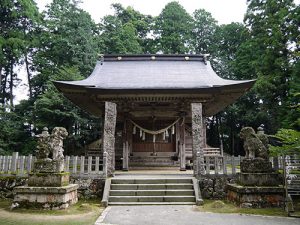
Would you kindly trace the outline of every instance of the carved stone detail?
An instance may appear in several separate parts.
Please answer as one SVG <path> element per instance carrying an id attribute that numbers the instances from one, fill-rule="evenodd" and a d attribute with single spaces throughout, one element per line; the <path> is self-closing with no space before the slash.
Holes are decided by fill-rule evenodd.
<path id="1" fill-rule="evenodd" d="M 193 155 L 194 175 L 196 176 L 203 175 L 205 174 L 204 161 L 204 152 L 203 150 L 204 146 L 203 125 L 202 107 L 202 103 L 191 103 L 192 119 L 192 143 Z M 198 158 L 197 155 L 197 151 L 198 153 Z"/>
<path id="2" fill-rule="evenodd" d="M 116 104 L 111 102 L 105 102 L 105 113 L 104 117 L 103 136 L 103 152 L 107 152 L 107 176 L 112 176 L 115 169 L 115 137 L 116 119 L 117 113 Z"/>
<path id="3" fill-rule="evenodd" d="M 69 135 L 66 129 L 62 127 L 55 127 L 50 135 L 48 132 L 48 128 L 44 127 L 41 134 L 35 136 L 39 139 L 38 140 L 36 154 L 37 159 L 34 165 L 34 172 L 49 173 L 62 172 L 64 169 L 63 140 Z M 52 153 L 52 159 L 48 158 L 50 153 Z"/>

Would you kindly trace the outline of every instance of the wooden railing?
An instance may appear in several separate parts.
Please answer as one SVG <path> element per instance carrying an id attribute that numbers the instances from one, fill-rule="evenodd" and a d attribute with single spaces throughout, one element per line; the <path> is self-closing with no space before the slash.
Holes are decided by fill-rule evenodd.
<path id="1" fill-rule="evenodd" d="M 64 172 L 70 172 L 70 175 L 74 177 L 104 177 L 106 174 L 106 160 L 107 162 L 106 154 L 103 154 L 103 158 L 92 156 L 65 156 L 65 167 Z M 9 175 L 26 176 L 33 171 L 33 164 L 36 159 L 33 155 L 25 156 L 19 156 L 18 152 L 14 152 L 12 156 L 0 156 L 0 175 Z"/>
<path id="2" fill-rule="evenodd" d="M 71 176 L 76 177 L 106 177 L 106 170 L 107 160 L 106 153 L 104 153 L 102 158 L 95 156 L 65 156 L 65 171 L 70 173 Z M 222 155 L 214 148 L 210 148 L 204 155 L 204 165 L 206 174 L 235 174 L 240 171 L 240 163 L 244 157 L 240 156 L 234 156 Z M 12 156 L 0 156 L 0 174 L 5 176 L 9 175 L 26 176 L 33 170 L 33 164 L 36 159 L 33 155 L 23 156 L 19 156 L 18 152 L 14 152 Z M 274 170 L 283 169 L 284 162 L 282 157 L 271 158 L 271 156 L 270 161 L 272 162 Z"/>

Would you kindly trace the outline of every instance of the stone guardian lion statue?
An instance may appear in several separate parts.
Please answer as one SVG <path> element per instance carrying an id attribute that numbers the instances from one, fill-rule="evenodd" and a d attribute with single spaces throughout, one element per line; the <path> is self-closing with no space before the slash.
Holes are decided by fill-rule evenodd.
<path id="1" fill-rule="evenodd" d="M 251 158 L 249 159 L 257 158 L 261 158 L 267 160 L 268 160 L 269 156 L 268 155 L 268 151 L 267 146 L 266 146 L 255 132 L 253 128 L 251 127 L 245 127 L 241 129 L 240 136 L 244 141 L 244 149 L 246 153 L 246 158 Z"/>

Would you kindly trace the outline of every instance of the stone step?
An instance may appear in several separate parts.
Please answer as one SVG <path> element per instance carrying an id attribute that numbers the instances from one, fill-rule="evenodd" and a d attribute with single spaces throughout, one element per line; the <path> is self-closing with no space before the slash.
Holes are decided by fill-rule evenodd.
<path id="1" fill-rule="evenodd" d="M 159 190 L 166 189 L 170 190 L 175 189 L 193 189 L 193 184 L 111 184 L 111 190 Z"/>
<path id="2" fill-rule="evenodd" d="M 147 178 L 143 179 L 142 178 L 138 179 L 112 179 L 111 183 L 114 184 L 167 184 L 165 183 L 172 184 L 170 183 L 177 184 L 192 184 L 192 179 L 186 178 L 167 178 L 169 179 L 161 178 L 155 178 L 149 179 L 151 178 Z"/>
<path id="3" fill-rule="evenodd" d="M 110 196 L 194 196 L 194 190 L 183 190 L 179 189 L 177 190 L 111 190 L 110 192 Z"/>
<path id="4" fill-rule="evenodd" d="M 109 205 L 115 206 L 130 205 L 128 206 L 133 205 L 195 205 L 195 204 L 194 200 L 193 202 L 110 202 Z"/>
<path id="5" fill-rule="evenodd" d="M 195 197 L 193 196 L 110 196 L 109 198 L 109 202 L 192 202 L 194 201 L 195 203 Z"/>

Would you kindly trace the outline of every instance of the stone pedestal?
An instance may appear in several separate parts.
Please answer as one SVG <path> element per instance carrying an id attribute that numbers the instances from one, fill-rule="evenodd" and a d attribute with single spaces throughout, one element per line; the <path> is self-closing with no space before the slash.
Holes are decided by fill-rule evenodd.
<path id="1" fill-rule="evenodd" d="M 28 186 L 35 187 L 60 187 L 69 185 L 69 173 L 31 173 L 33 174 L 29 174 L 28 182 Z"/>
<path id="2" fill-rule="evenodd" d="M 69 173 L 33 173 L 29 175 L 28 182 L 28 186 L 22 186 L 14 188 L 14 198 L 12 208 L 18 207 L 27 208 L 32 208 L 55 209 L 64 209 L 77 202 L 78 200 L 77 194 L 78 184 L 69 184 Z"/>
<path id="3" fill-rule="evenodd" d="M 15 195 L 13 203 L 14 207 L 31 208 L 55 209 L 63 209 L 67 208 L 78 201 L 77 194 L 78 184 L 71 184 L 61 187 L 38 187 L 22 186 L 14 188 Z"/>
<path id="4" fill-rule="evenodd" d="M 262 186 L 247 186 L 236 184 L 227 184 L 227 199 L 232 202 L 243 208 L 256 208 L 279 207 L 284 207 L 284 191 L 283 186 L 264 187 Z"/>
<path id="5" fill-rule="evenodd" d="M 241 162 L 240 167 L 241 171 L 245 173 L 268 173 L 272 172 L 272 166 L 271 162 L 261 158 L 246 158 Z"/>
<path id="6" fill-rule="evenodd" d="M 264 159 L 258 158 L 252 159 L 244 159 L 241 163 L 241 173 L 238 174 L 238 180 L 236 184 L 227 184 L 227 196 L 228 200 L 233 202 L 241 207 L 255 208 L 276 207 L 282 207 L 284 204 L 284 189 L 282 185 L 283 181 L 279 174 L 272 171 L 272 168 L 270 162 Z"/>

